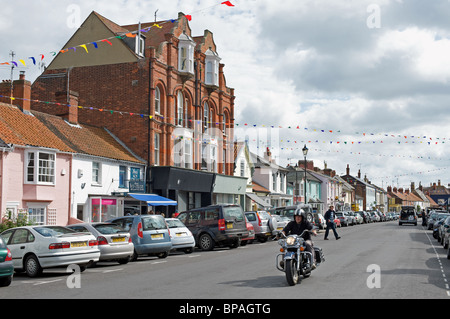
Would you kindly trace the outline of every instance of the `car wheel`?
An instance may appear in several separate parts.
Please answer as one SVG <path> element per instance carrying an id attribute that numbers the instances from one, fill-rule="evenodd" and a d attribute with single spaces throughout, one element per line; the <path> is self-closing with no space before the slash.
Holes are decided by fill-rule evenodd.
<path id="1" fill-rule="evenodd" d="M 6 287 L 10 285 L 12 281 L 13 276 L 8 276 L 6 277 L 0 278 L 0 287 Z"/>
<path id="2" fill-rule="evenodd" d="M 240 246 L 241 244 L 241 239 L 239 238 L 237 239 L 236 239 L 231 243 L 229 247 L 232 248 L 236 248 Z"/>
<path id="3" fill-rule="evenodd" d="M 185 254 L 190 254 L 195 250 L 193 249 L 195 248 L 192 247 L 184 249 Z"/>
<path id="4" fill-rule="evenodd" d="M 29 277 L 33 278 L 39 276 L 42 272 L 43 269 L 42 269 L 36 256 L 34 255 L 30 255 L 26 258 L 24 266 L 26 272 Z"/>
<path id="5" fill-rule="evenodd" d="M 215 244 L 213 240 L 210 235 L 206 234 L 202 234 L 199 239 L 199 246 L 201 250 L 208 251 L 213 250 Z"/>
<path id="6" fill-rule="evenodd" d="M 118 260 L 118 263 L 121 264 L 126 264 L 131 260 L 131 256 L 128 256 L 128 257 L 121 259 Z"/>
<path id="7" fill-rule="evenodd" d="M 138 257 L 137 251 L 134 249 L 133 254 L 131 257 L 131 261 L 137 261 Z"/>
<path id="8" fill-rule="evenodd" d="M 157 257 L 163 259 L 161 258 L 166 258 L 168 256 L 169 252 L 167 251 L 163 252 L 159 253 L 158 252 Z"/>

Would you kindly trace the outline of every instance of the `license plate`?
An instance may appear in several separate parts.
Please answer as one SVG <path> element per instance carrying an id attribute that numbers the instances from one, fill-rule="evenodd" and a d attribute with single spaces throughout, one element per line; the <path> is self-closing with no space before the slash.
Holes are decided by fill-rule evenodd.
<path id="1" fill-rule="evenodd" d="M 176 233 L 176 236 L 181 237 L 181 236 L 185 236 L 187 234 L 184 232 L 180 233 Z"/>
<path id="2" fill-rule="evenodd" d="M 227 229 L 232 229 L 233 228 L 233 224 L 231 223 L 227 223 L 227 227 L 226 225 Z"/>
<path id="3" fill-rule="evenodd" d="M 118 237 L 116 238 L 112 238 L 112 242 L 125 242 L 125 237 Z"/>
<path id="4" fill-rule="evenodd" d="M 151 237 L 153 239 L 162 239 L 164 237 L 163 234 L 152 234 Z"/>
<path id="5" fill-rule="evenodd" d="M 71 247 L 87 247 L 87 243 L 85 242 L 72 242 L 71 245 Z"/>

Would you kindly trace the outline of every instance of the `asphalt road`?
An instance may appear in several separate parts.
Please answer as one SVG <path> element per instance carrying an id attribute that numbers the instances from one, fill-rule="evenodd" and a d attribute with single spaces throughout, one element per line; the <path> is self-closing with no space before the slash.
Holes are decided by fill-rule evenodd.
<path id="1" fill-rule="evenodd" d="M 67 279 L 77 282 L 63 269 L 44 270 L 43 277 L 32 279 L 23 274 L 16 274 L 10 287 L 0 289 L 0 298 L 25 299 L 93 298 L 98 299 L 123 298 L 150 299 L 267 299 L 314 298 L 318 299 L 347 298 L 357 299 L 362 298 L 396 298 L 445 299 L 450 297 L 450 291 L 447 279 L 450 274 L 450 260 L 446 259 L 445 251 L 432 236 L 431 232 L 419 226 L 399 226 L 396 221 L 382 223 L 366 224 L 337 229 L 341 239 L 336 241 L 331 233 L 328 241 L 323 241 L 323 230 L 314 240 L 316 246 L 322 247 L 326 261 L 313 272 L 310 278 L 303 279 L 301 284 L 291 287 L 287 285 L 284 274 L 275 268 L 275 257 L 279 249 L 277 242 L 255 243 L 235 249 L 223 248 L 208 252 L 196 251 L 190 254 L 176 252 L 163 259 L 145 257 L 124 266 L 114 263 L 100 263 L 96 268 L 89 268 L 79 276 L 79 288 L 68 288 Z"/>

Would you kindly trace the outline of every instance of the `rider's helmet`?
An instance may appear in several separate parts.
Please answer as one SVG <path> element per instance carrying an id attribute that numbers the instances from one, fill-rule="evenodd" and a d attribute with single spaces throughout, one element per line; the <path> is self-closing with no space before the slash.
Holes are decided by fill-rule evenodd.
<path id="1" fill-rule="evenodd" d="M 294 213 L 294 219 L 296 215 L 297 216 L 302 216 L 302 220 L 304 221 L 306 217 L 305 211 L 302 209 L 297 209 Z"/>

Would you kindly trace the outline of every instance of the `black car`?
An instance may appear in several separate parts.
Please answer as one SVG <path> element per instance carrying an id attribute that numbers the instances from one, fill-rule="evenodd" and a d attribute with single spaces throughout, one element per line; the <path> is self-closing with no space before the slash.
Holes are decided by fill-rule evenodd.
<path id="1" fill-rule="evenodd" d="M 228 205 L 213 205 L 201 208 L 198 208 L 183 212 L 177 216 L 192 233 L 199 248 L 203 250 L 212 250 L 216 246 L 228 246 L 231 248 L 235 248 L 239 246 L 242 238 L 248 237 L 249 232 L 246 226 L 246 221 L 244 213 L 241 207 L 237 205 Z"/>

